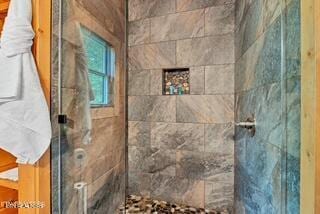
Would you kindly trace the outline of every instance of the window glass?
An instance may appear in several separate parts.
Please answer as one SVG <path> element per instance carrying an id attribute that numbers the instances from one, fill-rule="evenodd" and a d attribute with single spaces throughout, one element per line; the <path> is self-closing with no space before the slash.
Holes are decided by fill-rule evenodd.
<path id="1" fill-rule="evenodd" d="M 91 84 L 92 89 L 94 96 L 94 100 L 91 101 L 91 106 L 95 107 L 104 106 L 113 106 L 114 81 L 115 71 L 115 52 L 113 48 L 107 42 L 97 35 L 86 28 L 82 27 L 81 30 L 84 42 L 84 46 L 86 54 L 88 66 L 89 73 L 89 77 Z"/>

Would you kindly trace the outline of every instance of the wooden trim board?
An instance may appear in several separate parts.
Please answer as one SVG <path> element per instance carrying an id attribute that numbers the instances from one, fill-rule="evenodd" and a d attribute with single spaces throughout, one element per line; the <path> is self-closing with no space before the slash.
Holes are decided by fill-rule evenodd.
<path id="1" fill-rule="evenodd" d="M 320 87 L 320 80 L 319 76 L 320 68 L 320 4 L 319 0 L 303 0 L 301 3 L 301 43 L 302 47 L 301 52 L 302 59 L 301 84 L 302 92 L 301 96 L 302 100 L 301 119 L 301 178 L 300 213 L 305 214 L 320 214 L 320 148 L 319 144 L 320 136 L 320 128 L 319 124 L 320 120 L 320 107 L 319 103 Z"/>
<path id="2" fill-rule="evenodd" d="M 51 211 L 51 184 L 50 161 L 50 151 L 47 151 L 40 161 L 35 166 L 25 165 L 19 165 L 19 201 L 37 201 L 45 203 L 45 207 L 42 209 L 19 209 L 19 214 L 49 214 Z M 48 104 L 50 104 L 51 72 L 51 4 L 51 0 L 33 0 L 33 24 L 36 34 L 33 49 L 41 82 Z"/>

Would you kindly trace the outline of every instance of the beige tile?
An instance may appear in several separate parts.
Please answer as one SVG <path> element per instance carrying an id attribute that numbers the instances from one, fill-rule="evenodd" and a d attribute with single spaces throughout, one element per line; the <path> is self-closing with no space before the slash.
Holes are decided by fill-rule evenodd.
<path id="1" fill-rule="evenodd" d="M 233 34 L 228 34 L 228 35 L 199 38 L 189 39 L 177 41 L 177 62 L 178 66 L 198 66 L 218 64 L 223 64 L 234 63 L 234 41 Z"/>
<path id="2" fill-rule="evenodd" d="M 173 0 L 130 0 L 128 1 L 129 13 L 128 17 L 129 21 L 131 21 L 144 18 L 151 17 L 168 14 L 176 12 L 175 11 L 175 1 Z"/>
<path id="3" fill-rule="evenodd" d="M 232 4 L 226 4 L 228 5 L 224 5 L 215 7 L 210 7 L 205 9 L 205 35 L 220 35 L 232 33 L 234 32 L 234 19 L 235 21 L 234 15 L 235 17 L 234 10 L 234 5 Z"/>
<path id="4" fill-rule="evenodd" d="M 162 95 L 162 91 L 163 91 L 162 87 L 163 75 L 163 70 L 159 69 L 157 70 L 151 70 L 150 73 L 150 95 Z"/>
<path id="5" fill-rule="evenodd" d="M 193 95 L 189 96 L 177 96 L 177 122 L 202 123 L 225 123 L 232 122 L 234 118 L 234 100 L 232 95 Z"/>
<path id="6" fill-rule="evenodd" d="M 234 196 L 234 174 L 233 172 L 229 172 L 227 173 L 217 174 L 212 181 L 206 181 L 205 184 L 205 207 L 208 209 L 231 209 L 232 211 Z"/>
<path id="7" fill-rule="evenodd" d="M 229 64 L 231 65 L 224 65 L 206 66 L 205 69 L 205 94 L 233 94 L 234 92 L 234 75 L 235 73 L 234 68 L 234 64 Z"/>
<path id="8" fill-rule="evenodd" d="M 129 50 L 129 55 L 128 59 L 129 63 L 129 69 L 131 70 L 150 69 L 156 69 L 175 66 L 176 60 L 175 54 L 176 46 L 175 42 L 164 42 L 162 43 L 150 44 L 131 47 Z"/>
<path id="9" fill-rule="evenodd" d="M 203 66 L 199 67 L 194 67 L 190 68 L 190 93 L 195 95 L 197 94 L 199 95 L 204 94 L 205 90 L 205 67 Z"/>
<path id="10" fill-rule="evenodd" d="M 151 41 L 153 42 L 183 39 L 187 38 L 200 37 L 204 35 L 204 10 L 203 10 L 189 11 L 191 12 L 178 13 L 165 16 L 157 17 L 151 19 Z"/>
<path id="11" fill-rule="evenodd" d="M 144 19 L 137 21 L 129 22 L 128 33 L 128 44 L 129 46 L 148 43 L 150 42 L 150 19 Z"/>
<path id="12" fill-rule="evenodd" d="M 150 71 L 148 70 L 132 70 L 128 72 L 128 95 L 149 95 L 150 81 Z"/>
<path id="13" fill-rule="evenodd" d="M 177 4 L 177 11 L 186 11 L 203 8 L 208 7 L 221 5 L 234 3 L 236 1 L 234 0 L 176 0 Z"/>
<path id="14" fill-rule="evenodd" d="M 176 97 L 172 96 L 129 96 L 128 103 L 128 116 L 129 120 L 136 121 L 142 121 L 163 122 L 176 122 Z"/>

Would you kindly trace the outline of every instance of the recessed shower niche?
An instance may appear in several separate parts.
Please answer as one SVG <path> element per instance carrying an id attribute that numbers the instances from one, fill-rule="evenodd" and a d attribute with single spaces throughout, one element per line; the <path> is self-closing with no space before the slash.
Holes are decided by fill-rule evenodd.
<path id="1" fill-rule="evenodd" d="M 162 78 L 163 84 L 163 95 L 179 95 L 190 94 L 190 72 L 189 68 L 177 68 L 173 69 L 163 69 L 163 80 Z"/>

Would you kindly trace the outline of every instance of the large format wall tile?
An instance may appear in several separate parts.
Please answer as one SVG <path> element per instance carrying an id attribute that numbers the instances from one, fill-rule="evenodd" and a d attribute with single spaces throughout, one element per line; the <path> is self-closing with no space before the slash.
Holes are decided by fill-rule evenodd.
<path id="1" fill-rule="evenodd" d="M 151 41 L 154 42 L 170 40 L 175 40 L 188 38 L 199 37 L 204 36 L 204 9 L 198 10 L 182 13 L 178 13 L 166 16 L 155 17 L 151 19 Z"/>
<path id="2" fill-rule="evenodd" d="M 193 95 L 189 96 L 183 96 L 177 97 L 177 122 L 204 123 L 227 123 L 233 121 L 234 118 L 233 105 L 234 100 L 232 95 L 208 95 L 200 96 Z"/>
<path id="3" fill-rule="evenodd" d="M 128 95 L 149 95 L 150 83 L 150 72 L 147 70 L 136 70 L 132 71 L 129 71 L 128 74 Z"/>
<path id="4" fill-rule="evenodd" d="M 205 93 L 205 67 L 203 66 L 199 66 L 201 67 L 194 67 L 190 68 L 190 83 L 191 87 L 190 89 L 190 93 L 194 95 L 200 95 Z"/>
<path id="5" fill-rule="evenodd" d="M 280 15 L 281 9 L 280 0 L 255 0 L 252 4 L 247 11 L 242 11 L 246 14 L 243 15 L 238 28 L 236 30 L 236 35 L 239 35 L 235 38 L 236 42 L 237 47 L 236 52 L 236 59 L 243 55 L 247 50 L 269 27 Z"/>
<path id="6" fill-rule="evenodd" d="M 150 173 L 132 172 L 131 171 L 128 175 L 128 194 L 133 195 L 149 196 L 150 198 L 151 186 L 151 182 L 152 174 Z"/>
<path id="7" fill-rule="evenodd" d="M 233 154 L 234 152 L 234 132 L 235 132 L 233 123 L 229 123 L 225 124 L 206 124 L 205 127 L 205 152 L 209 152 L 220 151 L 227 154 Z"/>
<path id="8" fill-rule="evenodd" d="M 158 70 L 151 70 L 150 73 L 150 95 L 162 95 L 162 83 L 163 71 L 160 69 L 156 69 Z"/>
<path id="9" fill-rule="evenodd" d="M 155 174 L 152 176 L 151 191 L 151 197 L 158 199 L 169 201 L 176 201 L 177 203 L 186 204 L 192 206 L 200 207 L 204 207 L 204 181 L 200 180 L 196 180 L 182 179 L 176 177 L 159 174 Z"/>
<path id="10" fill-rule="evenodd" d="M 118 203 L 125 199 L 125 178 L 124 167 L 121 165 L 119 165 L 114 168 L 101 177 L 96 181 L 88 187 L 88 192 L 89 196 L 88 203 L 88 213 L 114 213 L 118 208 L 120 204 Z M 106 192 L 113 193 L 111 194 L 106 194 Z M 71 214 L 74 211 L 70 211 Z"/>
<path id="11" fill-rule="evenodd" d="M 217 175 L 230 172 L 233 172 L 234 165 L 234 161 L 233 154 L 226 154 L 217 150 L 213 153 L 204 153 L 185 151 L 177 151 L 177 158 L 176 165 L 177 163 L 176 171 L 176 175 L 181 178 L 196 179 L 201 179 L 211 181 L 209 180 L 214 180 Z"/>
<path id="12" fill-rule="evenodd" d="M 128 145 L 131 146 L 139 146 L 141 147 L 150 146 L 150 140 L 151 124 L 150 122 L 132 121 L 128 121 Z"/>
<path id="13" fill-rule="evenodd" d="M 283 144 L 283 127 L 284 119 L 280 113 L 286 109 L 282 109 L 285 103 L 283 103 L 281 95 L 281 87 L 280 83 L 277 83 L 258 88 L 248 92 L 244 92 L 238 95 L 236 99 L 237 100 L 235 109 L 236 113 L 236 122 L 245 121 L 248 117 L 252 117 L 254 115 L 257 124 L 256 126 L 257 130 L 254 137 L 254 141 L 260 143 L 269 143 L 281 148 Z"/>
<path id="14" fill-rule="evenodd" d="M 234 0 L 176 0 L 177 2 L 177 11 L 186 11 L 203 8 L 214 6 L 229 4 L 232 4 L 236 1 Z"/>
<path id="15" fill-rule="evenodd" d="M 253 88 L 261 85 L 273 83 L 281 80 L 281 20 L 279 17 L 276 21 L 250 48 L 237 62 L 236 65 L 235 79 L 237 80 L 235 83 L 235 87 L 236 92 Z"/>
<path id="16" fill-rule="evenodd" d="M 162 43 L 150 44 L 131 47 L 129 50 L 129 60 L 128 58 L 129 64 L 129 70 L 151 69 L 164 68 L 174 66 L 176 62 L 175 46 L 175 42 L 164 42 Z"/>
<path id="17" fill-rule="evenodd" d="M 234 32 L 234 5 L 232 4 L 228 4 L 224 5 L 215 7 L 210 7 L 205 9 L 205 35 L 220 35 L 232 33 Z"/>
<path id="18" fill-rule="evenodd" d="M 290 77 L 301 75 L 301 29 L 300 4 L 300 0 L 291 0 L 290 2 L 284 11 L 286 15 L 285 20 L 285 31 L 286 37 L 284 41 L 285 43 L 286 65 L 287 75 L 286 73 L 287 78 L 292 78 Z"/>
<path id="19" fill-rule="evenodd" d="M 128 31 L 128 44 L 129 46 L 148 43 L 150 42 L 150 19 L 144 19 L 142 20 L 129 22 Z"/>
<path id="20" fill-rule="evenodd" d="M 156 16 L 168 14 L 176 12 L 175 11 L 175 1 L 173 0 L 129 0 L 128 2 L 129 14 L 129 18 L 128 16 L 129 21 Z"/>
<path id="21" fill-rule="evenodd" d="M 234 53 L 233 34 L 227 34 L 229 35 L 207 37 L 182 40 L 177 41 L 177 64 L 180 66 L 199 66 L 217 64 L 227 64 L 234 63 Z"/>
<path id="22" fill-rule="evenodd" d="M 229 172 L 227 173 L 217 174 L 212 181 L 206 181 L 205 184 L 205 206 L 207 209 L 211 209 L 216 208 L 233 210 L 232 203 L 233 205 L 234 195 L 234 174 L 233 172 Z"/>
<path id="23" fill-rule="evenodd" d="M 128 167 L 130 172 L 149 173 L 159 173 L 174 176 L 176 173 L 176 169 L 175 165 L 176 161 L 176 152 L 173 150 L 166 150 L 154 148 L 147 147 L 143 147 L 129 146 L 128 149 Z"/>
<path id="24" fill-rule="evenodd" d="M 217 208 L 228 208 L 232 210 L 234 151 L 233 129 L 234 113 L 234 0 L 129 0 L 129 45 L 128 52 L 129 82 L 128 114 L 129 124 L 129 149 L 128 153 L 129 159 L 129 193 L 150 196 L 156 199 L 185 204 L 198 207 Z M 169 68 L 190 68 L 190 95 L 168 96 L 163 95 L 163 69 Z"/>
<path id="25" fill-rule="evenodd" d="M 185 150 L 194 151 L 204 151 L 204 124 L 198 124 L 176 123 L 153 123 L 151 130 L 151 146 L 153 147 L 167 149 Z"/>
<path id="26" fill-rule="evenodd" d="M 132 121 L 148 121 L 169 122 L 176 122 L 176 97 L 168 96 L 129 96 L 128 103 L 128 119 Z"/>
<path id="27" fill-rule="evenodd" d="M 226 65 L 206 66 L 205 69 L 205 94 L 233 94 L 234 92 L 234 83 L 235 83 L 234 79 L 234 75 L 235 71 L 234 70 L 234 64 L 229 64 L 231 65 Z"/>

